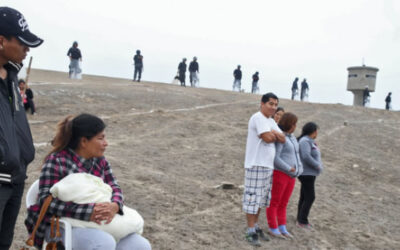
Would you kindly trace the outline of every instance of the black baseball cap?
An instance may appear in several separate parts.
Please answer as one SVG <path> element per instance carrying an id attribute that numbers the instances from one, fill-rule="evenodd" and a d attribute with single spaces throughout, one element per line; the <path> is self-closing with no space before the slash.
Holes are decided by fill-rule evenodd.
<path id="1" fill-rule="evenodd" d="M 13 36 L 17 38 L 21 43 L 29 47 L 36 47 L 40 46 L 44 41 L 29 31 L 29 27 L 24 17 L 21 13 L 14 9 L 7 7 L 0 7 L 0 35 L 4 35 Z"/>

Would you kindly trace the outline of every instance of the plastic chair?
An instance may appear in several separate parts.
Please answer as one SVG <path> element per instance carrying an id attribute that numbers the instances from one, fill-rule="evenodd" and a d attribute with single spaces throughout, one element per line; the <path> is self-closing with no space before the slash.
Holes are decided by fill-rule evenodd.
<path id="1" fill-rule="evenodd" d="M 39 185 L 39 180 L 36 180 L 30 187 L 28 190 L 26 197 L 26 204 L 27 208 L 28 208 L 33 205 L 38 203 Z M 65 250 L 72 250 L 72 228 L 70 223 L 64 220 L 60 219 L 60 226 L 64 228 L 64 233 L 63 237 L 64 237 Z M 45 249 L 46 243 L 46 241 L 42 248 L 43 249 Z"/>

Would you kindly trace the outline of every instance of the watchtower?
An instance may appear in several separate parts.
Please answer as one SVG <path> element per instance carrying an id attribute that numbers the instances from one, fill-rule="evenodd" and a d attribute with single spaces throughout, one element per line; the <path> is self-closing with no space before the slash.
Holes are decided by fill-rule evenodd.
<path id="1" fill-rule="evenodd" d="M 377 72 L 380 70 L 378 68 L 362 65 L 364 66 L 355 66 L 347 68 L 348 72 L 348 77 L 347 90 L 353 92 L 354 98 L 353 105 L 358 106 L 363 106 L 363 91 L 367 86 L 370 92 L 374 92 L 375 90 Z"/>

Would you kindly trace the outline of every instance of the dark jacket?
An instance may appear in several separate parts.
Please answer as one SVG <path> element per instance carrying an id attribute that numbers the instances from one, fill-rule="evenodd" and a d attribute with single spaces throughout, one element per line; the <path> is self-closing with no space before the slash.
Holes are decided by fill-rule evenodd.
<path id="1" fill-rule="evenodd" d="M 242 79 L 242 73 L 240 69 L 235 69 L 233 73 L 234 74 L 234 78 L 240 80 Z"/>
<path id="2" fill-rule="evenodd" d="M 133 57 L 135 67 L 143 67 L 143 56 L 141 55 L 135 55 L 134 58 Z"/>
<path id="3" fill-rule="evenodd" d="M 199 65 L 197 61 L 192 61 L 189 66 L 189 72 L 198 72 L 199 70 Z"/>
<path id="4" fill-rule="evenodd" d="M 185 73 L 187 69 L 187 67 L 186 63 L 182 62 L 178 65 L 178 68 L 179 72 Z"/>
<path id="5" fill-rule="evenodd" d="M 73 47 L 72 47 L 68 50 L 67 55 L 68 56 L 72 57 L 71 58 L 76 60 L 77 59 L 83 58 L 82 57 L 80 49 Z"/>
<path id="6" fill-rule="evenodd" d="M 35 150 L 29 125 L 26 116 L 22 100 L 19 92 L 17 75 L 22 66 L 22 65 L 12 63 L 8 63 L 4 67 L 7 71 L 7 77 L 6 81 L 0 80 L 0 183 L 13 183 L 18 184 L 23 183 L 26 178 L 26 167 L 34 158 Z"/>
<path id="7" fill-rule="evenodd" d="M 253 82 L 257 83 L 259 80 L 259 76 L 256 74 L 255 74 L 252 76 Z"/>
<path id="8" fill-rule="evenodd" d="M 33 91 L 29 88 L 27 88 L 25 92 L 27 98 L 29 99 L 33 99 L 34 95 L 33 97 Z"/>

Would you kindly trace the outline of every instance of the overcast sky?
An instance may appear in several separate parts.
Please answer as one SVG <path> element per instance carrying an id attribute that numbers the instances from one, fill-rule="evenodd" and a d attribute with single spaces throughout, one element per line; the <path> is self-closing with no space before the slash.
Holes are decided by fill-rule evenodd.
<path id="1" fill-rule="evenodd" d="M 262 93 L 271 91 L 283 98 L 290 98 L 290 90 L 293 79 L 297 76 L 301 79 L 307 78 L 310 88 L 310 102 L 352 104 L 353 96 L 351 92 L 346 91 L 348 66 L 361 66 L 363 58 L 366 65 L 378 68 L 376 91 L 371 94 L 371 107 L 384 108 L 384 98 L 392 90 L 392 105 L 395 110 L 400 110 L 400 0 L 283 0 L 279 1 L 261 0 L 238 1 L 234 0 L 140 0 L 115 0 L 111 1 L 95 0 L 1 0 L 1 5 L 15 8 L 22 12 L 27 20 L 31 31 L 45 40 L 44 45 L 29 52 L 34 58 L 33 67 L 63 71 L 68 69 L 68 58 L 66 54 L 73 41 L 78 41 L 83 57 L 83 73 L 128 78 L 132 78 L 133 71 L 132 58 L 137 48 L 144 54 L 144 67 L 143 80 L 166 82 L 170 83 L 175 75 L 179 61 L 184 57 L 190 59 L 197 55 L 200 66 L 200 86 L 230 90 L 233 82 L 233 71 L 239 63 L 243 72 L 242 87 L 249 91 L 251 84 L 251 75 L 256 71 L 260 72 L 260 89 Z"/>

